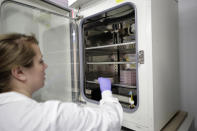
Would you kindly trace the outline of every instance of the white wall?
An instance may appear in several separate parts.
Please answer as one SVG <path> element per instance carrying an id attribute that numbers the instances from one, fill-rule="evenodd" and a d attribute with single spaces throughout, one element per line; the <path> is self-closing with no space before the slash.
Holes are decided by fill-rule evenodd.
<path id="1" fill-rule="evenodd" d="M 179 33 L 180 47 L 179 45 L 180 53 L 180 75 L 181 95 L 181 102 L 182 110 L 184 110 L 194 115 L 196 120 L 195 123 L 196 131 L 197 129 L 197 0 L 179 0 Z"/>

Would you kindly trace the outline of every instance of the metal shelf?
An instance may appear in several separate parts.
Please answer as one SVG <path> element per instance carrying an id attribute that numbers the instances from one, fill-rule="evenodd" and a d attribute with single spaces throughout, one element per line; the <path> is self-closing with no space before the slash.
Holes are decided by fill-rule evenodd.
<path id="1" fill-rule="evenodd" d="M 112 86 L 113 86 L 126 87 L 127 88 L 136 89 L 136 86 L 132 86 L 120 84 L 112 84 Z"/>
<path id="2" fill-rule="evenodd" d="M 97 56 L 112 55 L 118 55 L 117 49 L 113 49 L 109 48 L 108 49 L 106 48 L 102 48 L 104 49 L 100 49 L 96 50 L 97 49 L 93 50 L 86 50 L 86 57 L 87 55 L 90 56 Z M 136 54 L 136 53 L 135 49 L 129 48 L 131 49 L 119 49 L 119 53 L 120 55 L 129 54 Z"/>
<path id="3" fill-rule="evenodd" d="M 132 89 L 136 89 L 136 86 L 132 86 L 120 84 L 112 84 L 112 86 L 116 86 L 129 88 Z M 98 82 L 92 81 L 86 81 L 87 83 L 98 84 Z"/>
<path id="4" fill-rule="evenodd" d="M 133 45 L 137 42 L 135 41 L 131 41 L 133 42 L 123 43 L 117 44 L 107 45 L 101 46 L 91 47 L 85 48 L 86 50 L 99 49 L 113 47 L 115 47 L 129 45 Z"/>
<path id="5" fill-rule="evenodd" d="M 136 64 L 136 62 L 87 62 L 86 64 L 92 65 L 93 64 Z"/>
<path id="6" fill-rule="evenodd" d="M 129 101 L 130 97 L 128 96 L 123 96 L 115 94 L 111 94 L 114 96 L 112 97 L 118 98 L 118 100 L 129 104 Z"/>

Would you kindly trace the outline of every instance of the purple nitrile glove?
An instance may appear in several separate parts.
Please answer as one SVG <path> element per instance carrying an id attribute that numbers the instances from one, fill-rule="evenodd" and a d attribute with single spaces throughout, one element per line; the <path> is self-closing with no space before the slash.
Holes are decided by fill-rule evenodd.
<path id="1" fill-rule="evenodd" d="M 100 85 L 100 88 L 101 92 L 105 91 L 106 90 L 110 90 L 111 92 L 111 83 L 110 79 L 106 78 L 100 77 L 99 76 L 98 81 Z"/>

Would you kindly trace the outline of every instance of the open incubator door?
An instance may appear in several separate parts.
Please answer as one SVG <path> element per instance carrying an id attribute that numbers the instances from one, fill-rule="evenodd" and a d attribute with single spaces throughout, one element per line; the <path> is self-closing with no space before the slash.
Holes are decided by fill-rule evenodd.
<path id="1" fill-rule="evenodd" d="M 1 33 L 10 33 L 14 32 L 28 34 L 34 34 L 38 41 L 45 63 L 49 65 L 46 71 L 46 81 L 45 86 L 33 95 L 33 99 L 34 98 L 39 101 L 43 101 L 53 99 L 65 101 L 76 101 L 79 93 L 78 87 L 79 83 L 78 74 L 79 70 L 78 57 L 78 45 L 76 35 L 76 30 L 77 28 L 74 20 L 70 16 L 71 10 L 67 9 L 63 9 L 58 7 L 54 5 L 49 4 L 43 1 L 37 1 L 31 0 L 27 1 L 23 0 L 6 0 L 1 2 L 0 29 Z"/>

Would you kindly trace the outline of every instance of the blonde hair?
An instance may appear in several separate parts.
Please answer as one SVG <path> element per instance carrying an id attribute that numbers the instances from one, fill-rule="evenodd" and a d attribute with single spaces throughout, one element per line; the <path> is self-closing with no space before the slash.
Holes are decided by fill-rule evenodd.
<path id="1" fill-rule="evenodd" d="M 15 67 L 20 66 L 28 68 L 32 67 L 33 63 L 33 57 L 36 55 L 32 47 L 32 44 L 38 44 L 38 42 L 34 36 L 32 35 L 30 36 L 22 34 L 17 33 L 14 33 L 10 34 L 1 34 L 0 37 L 0 93 L 10 91 L 10 90 L 8 86 L 10 81 L 11 75 L 11 70 Z"/>

